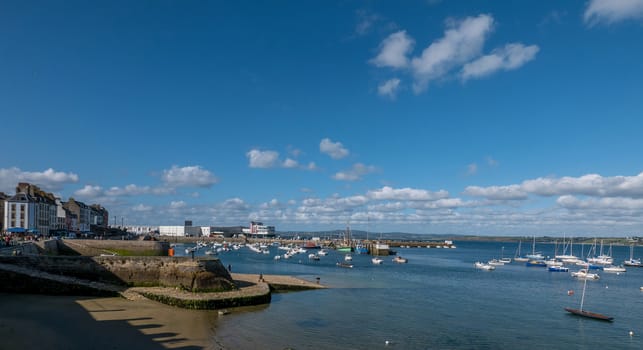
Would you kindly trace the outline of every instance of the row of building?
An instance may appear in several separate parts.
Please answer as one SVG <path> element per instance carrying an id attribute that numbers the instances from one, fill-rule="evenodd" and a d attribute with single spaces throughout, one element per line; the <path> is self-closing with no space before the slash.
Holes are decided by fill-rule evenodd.
<path id="1" fill-rule="evenodd" d="M 99 204 L 88 205 L 72 198 L 65 202 L 51 193 L 43 191 L 36 185 L 20 182 L 16 188 L 16 192 L 13 196 L 0 192 L 0 213 L 2 213 L 0 225 L 5 233 L 24 233 L 48 236 L 62 232 L 89 233 L 96 227 L 107 227 L 109 220 L 109 212 Z"/>
<path id="2" fill-rule="evenodd" d="M 228 226 L 224 227 L 218 226 L 193 226 L 191 221 L 185 221 L 184 226 L 125 226 L 126 231 L 133 234 L 141 235 L 151 233 L 156 233 L 161 236 L 178 237 L 212 237 L 216 236 L 231 237 L 239 236 L 252 237 L 275 237 L 275 227 L 266 225 L 261 222 L 251 221 L 249 227 L 239 226 Z"/>

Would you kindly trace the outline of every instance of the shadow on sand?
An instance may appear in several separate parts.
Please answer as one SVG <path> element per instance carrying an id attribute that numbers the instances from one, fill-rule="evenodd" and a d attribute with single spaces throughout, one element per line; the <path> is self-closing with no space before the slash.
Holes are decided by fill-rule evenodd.
<path id="1" fill-rule="evenodd" d="M 215 349 L 214 331 L 218 317 L 216 311 L 199 311 L 178 309 L 147 300 L 133 302 L 120 298 L 92 298 L 68 296 L 56 296 L 0 294 L 0 339 L 2 339 L 2 349 L 135 349 L 140 350 L 173 349 L 187 350 L 206 349 Z"/>

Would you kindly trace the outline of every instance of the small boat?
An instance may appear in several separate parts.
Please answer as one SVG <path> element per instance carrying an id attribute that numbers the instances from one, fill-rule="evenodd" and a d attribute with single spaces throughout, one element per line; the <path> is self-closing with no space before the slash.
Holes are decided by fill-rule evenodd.
<path id="1" fill-rule="evenodd" d="M 480 262 L 475 262 L 474 265 L 477 268 L 475 269 L 489 270 L 487 271 L 494 270 L 495 270 L 496 267 L 492 265 L 487 264 Z"/>
<path id="2" fill-rule="evenodd" d="M 493 259 L 489 261 L 488 262 L 489 265 L 498 266 L 503 266 L 505 263 L 500 260 L 497 259 Z"/>
<path id="3" fill-rule="evenodd" d="M 352 261 L 352 256 L 350 254 L 346 254 L 344 258 L 345 261 Z"/>
<path id="4" fill-rule="evenodd" d="M 391 260 L 394 262 L 399 263 L 407 263 L 408 261 L 407 259 L 400 256 L 397 256 Z"/>
<path id="5" fill-rule="evenodd" d="M 589 273 L 587 269 L 580 269 L 579 271 L 570 273 L 572 276 L 581 279 L 589 280 L 587 279 L 596 280 L 597 280 L 601 277 L 597 274 L 593 273 Z"/>
<path id="6" fill-rule="evenodd" d="M 549 266 L 548 269 L 548 271 L 553 272 L 568 272 L 569 270 L 569 268 L 562 266 Z"/>
<path id="7" fill-rule="evenodd" d="M 324 249 L 321 249 L 317 254 L 321 256 L 326 256 L 328 253 L 328 251 Z"/>
<path id="8" fill-rule="evenodd" d="M 309 253 L 308 258 L 312 260 L 319 261 L 320 259 L 320 257 L 316 254 L 310 254 Z"/>
<path id="9" fill-rule="evenodd" d="M 373 257 L 371 260 L 373 264 L 381 264 L 383 263 L 383 259 L 382 259 L 378 257 Z"/>
<path id="10" fill-rule="evenodd" d="M 340 267 L 347 268 L 353 268 L 353 265 L 345 262 L 337 262 L 336 265 Z"/>
<path id="11" fill-rule="evenodd" d="M 603 267 L 603 271 L 606 272 L 615 273 L 619 273 L 626 272 L 626 268 L 622 266 L 617 266 L 609 265 Z"/>
<path id="12" fill-rule="evenodd" d="M 588 318 L 596 319 L 605 321 L 612 322 L 614 318 L 609 316 L 598 313 L 591 312 L 580 309 L 575 309 L 567 307 L 563 308 L 568 312 L 572 313 L 572 314 Z"/>
<path id="13" fill-rule="evenodd" d="M 587 283 L 587 279 L 584 280 L 583 290 L 581 298 L 580 307 L 579 309 L 565 307 L 564 310 L 574 315 L 594 319 L 605 321 L 612 322 L 614 318 L 613 317 L 598 313 L 588 311 L 583 309 L 584 302 Z"/>
<path id="14" fill-rule="evenodd" d="M 548 265 L 542 260 L 530 259 L 532 260 L 527 261 L 525 265 L 529 267 L 545 267 Z"/>

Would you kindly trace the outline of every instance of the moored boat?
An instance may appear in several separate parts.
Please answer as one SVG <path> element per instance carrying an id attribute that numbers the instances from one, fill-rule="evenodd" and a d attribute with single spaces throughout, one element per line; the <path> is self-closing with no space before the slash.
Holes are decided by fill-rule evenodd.
<path id="1" fill-rule="evenodd" d="M 340 267 L 347 268 L 353 268 L 353 264 L 352 264 L 345 262 L 337 262 L 336 265 Z"/>
<path id="2" fill-rule="evenodd" d="M 399 263 L 407 263 L 408 261 L 407 259 L 400 256 L 397 256 L 391 260 L 394 262 Z"/>
<path id="3" fill-rule="evenodd" d="M 569 268 L 562 266 L 549 266 L 548 269 L 548 271 L 553 272 L 568 272 L 569 270 Z"/>
<path id="4" fill-rule="evenodd" d="M 597 280 L 601 277 L 597 274 L 593 273 L 589 273 L 587 269 L 580 269 L 579 271 L 573 272 L 571 274 L 572 276 L 580 279 L 591 280 Z"/>
<path id="5" fill-rule="evenodd" d="M 383 259 L 382 259 L 378 257 L 373 257 L 371 260 L 373 264 L 381 264 L 383 263 Z"/>
<path id="6" fill-rule="evenodd" d="M 489 270 L 487 271 L 494 270 L 495 270 L 495 266 L 487 264 L 480 262 L 475 262 L 474 265 L 476 269 Z"/>
<path id="7" fill-rule="evenodd" d="M 610 316 L 605 315 L 598 313 L 591 312 L 579 309 L 570 308 L 568 307 L 563 308 L 568 312 L 583 317 L 612 322 L 614 318 Z"/>
<path id="8" fill-rule="evenodd" d="M 605 321 L 609 321 L 609 322 L 613 321 L 613 317 L 598 313 L 588 311 L 583 309 L 584 302 L 587 283 L 587 279 L 584 280 L 583 290 L 581 298 L 580 306 L 578 309 L 566 307 L 564 309 L 568 312 L 574 315 L 594 319 Z"/>

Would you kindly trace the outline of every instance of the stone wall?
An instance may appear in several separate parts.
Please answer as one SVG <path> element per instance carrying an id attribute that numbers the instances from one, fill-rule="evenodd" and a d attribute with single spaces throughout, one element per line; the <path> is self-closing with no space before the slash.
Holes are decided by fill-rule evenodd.
<path id="1" fill-rule="evenodd" d="M 168 256 L 169 243 L 162 241 L 143 241 L 121 240 L 65 240 L 53 240 L 56 245 L 56 254 L 93 256 L 99 256 L 102 254 L 114 254 L 122 256 Z M 44 250 L 47 251 L 46 244 Z"/>
<path id="2" fill-rule="evenodd" d="M 73 257 L 67 256 L 24 255 L 22 256 L 0 256 L 0 264 L 10 264 L 54 275 L 68 276 L 86 280 L 126 286 L 152 286 L 175 287 L 194 292 L 225 291 L 237 288 L 228 272 L 218 259 L 210 259 L 192 260 L 186 257 L 144 257 L 98 256 L 94 257 L 82 256 Z M 0 279 L 2 279 L 2 271 L 0 271 Z M 0 291 L 3 286 L 0 282 Z"/>

